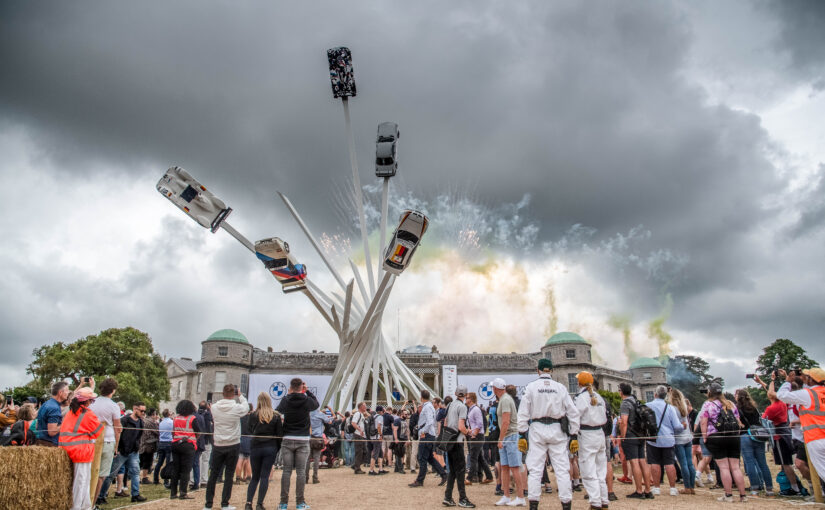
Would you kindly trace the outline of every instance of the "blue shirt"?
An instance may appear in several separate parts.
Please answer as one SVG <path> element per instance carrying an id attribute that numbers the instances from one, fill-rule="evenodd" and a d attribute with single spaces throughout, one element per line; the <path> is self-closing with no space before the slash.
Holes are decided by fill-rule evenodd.
<path id="1" fill-rule="evenodd" d="M 675 443 L 674 433 L 678 433 L 683 431 L 684 427 L 681 423 L 678 411 L 672 406 L 668 404 L 662 399 L 657 398 L 653 401 L 646 404 L 646 406 L 654 410 L 656 417 L 656 424 L 661 423 L 656 441 L 646 441 L 649 445 L 661 448 L 666 448 L 673 447 Z"/>
<path id="2" fill-rule="evenodd" d="M 61 407 L 59 403 L 56 399 L 52 398 L 45 402 L 38 411 L 37 422 L 37 438 L 41 440 L 49 441 L 57 445 L 59 437 L 59 432 L 52 436 L 48 435 L 48 424 L 53 423 L 58 424 L 58 429 L 62 422 L 62 418 Z"/>
<path id="3" fill-rule="evenodd" d="M 310 431 L 312 437 L 323 437 L 324 431 L 324 423 L 332 423 L 332 417 L 328 416 L 319 410 L 317 409 L 310 413 L 310 423 L 311 433 Z"/>
<path id="4" fill-rule="evenodd" d="M 419 430 L 419 434 L 427 434 L 435 436 L 436 430 L 435 410 L 432 403 L 428 401 L 422 407 L 419 418 L 418 424 Z"/>
<path id="5" fill-rule="evenodd" d="M 173 420 L 170 418 L 164 418 L 159 425 L 159 442 L 167 442 L 171 443 L 173 438 Z"/>

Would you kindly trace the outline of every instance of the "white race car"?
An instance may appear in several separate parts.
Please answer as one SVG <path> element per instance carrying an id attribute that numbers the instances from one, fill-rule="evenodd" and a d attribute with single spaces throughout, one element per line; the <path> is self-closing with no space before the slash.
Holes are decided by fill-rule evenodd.
<path id="1" fill-rule="evenodd" d="M 233 209 L 226 206 L 224 202 L 216 197 L 182 168 L 176 166 L 168 169 L 162 178 L 158 181 L 157 186 L 158 191 L 202 226 L 210 229 L 214 233 L 220 228 L 221 224 Z"/>
<path id="2" fill-rule="evenodd" d="M 406 210 L 401 214 L 399 225 L 395 231 L 391 241 L 387 248 L 383 265 L 383 270 L 397 275 L 401 274 L 408 265 L 416 249 L 420 243 L 421 238 L 426 231 L 429 221 L 423 213 L 412 210 Z"/>
<path id="3" fill-rule="evenodd" d="M 376 177 L 391 177 L 395 176 L 398 168 L 397 153 L 397 144 L 400 134 L 397 124 L 390 122 L 385 122 L 378 125 L 378 129 L 376 145 Z"/>
<path id="4" fill-rule="evenodd" d="M 303 290 L 306 286 L 305 280 L 307 275 L 306 266 L 298 263 L 289 252 L 289 244 L 276 237 L 256 241 L 255 246 L 256 256 L 262 261 L 265 266 L 282 286 L 282 290 L 286 293 Z"/>

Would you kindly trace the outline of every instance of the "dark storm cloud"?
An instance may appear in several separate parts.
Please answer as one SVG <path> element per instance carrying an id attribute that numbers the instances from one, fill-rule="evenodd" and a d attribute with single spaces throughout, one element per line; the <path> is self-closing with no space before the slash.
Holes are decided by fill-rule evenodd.
<path id="1" fill-rule="evenodd" d="M 787 52 L 790 57 L 792 68 L 808 78 L 814 80 L 814 86 L 820 90 L 825 89 L 825 54 L 823 50 L 825 46 L 825 3 L 817 0 L 805 0 L 783 1 L 773 0 L 764 3 L 768 10 L 777 17 L 780 23 L 780 30 L 776 46 L 781 52 Z"/>
<path id="2" fill-rule="evenodd" d="M 682 74 L 693 36 L 690 21 L 678 5 L 632 2 L 593 4 L 573 2 L 491 3 L 431 1 L 347 5 L 334 2 L 259 5 L 186 2 L 159 4 L 67 2 L 3 2 L 0 6 L 0 124 L 0 128 L 22 126 L 61 173 L 85 178 L 111 166 L 119 171 L 157 166 L 157 178 L 170 164 L 182 165 L 236 209 L 231 220 L 245 231 L 274 236 L 284 223 L 284 209 L 273 195 L 276 188 L 287 193 L 316 232 L 340 227 L 335 203 L 350 175 L 340 102 L 331 98 L 325 58 L 326 48 L 345 44 L 353 50 L 359 96 L 351 102 L 362 182 L 371 176 L 376 123 L 390 119 L 400 124 L 400 190 L 431 198 L 447 189 L 471 190 L 482 204 L 518 203 L 527 192 L 533 198 L 524 213 L 541 226 L 535 245 L 559 243 L 574 224 L 591 230 L 584 253 L 606 282 L 619 283 L 628 302 L 657 314 L 665 291 L 674 292 L 674 321 L 687 328 L 724 328 L 726 320 L 697 305 L 718 289 L 745 293 L 756 288 L 754 273 L 772 265 L 768 251 L 752 235 L 778 213 L 763 206 L 766 198 L 783 187 L 764 152 L 771 142 L 758 117 L 720 105 L 708 106 L 707 97 Z M 152 320 L 175 333 L 172 297 L 155 288 L 153 264 L 138 264 L 123 277 L 122 288 L 150 287 Z M 823 35 L 802 30 L 807 36 L 782 35 L 799 65 L 814 65 L 816 57 L 805 44 Z M 248 279 L 237 251 L 221 251 L 214 263 L 229 267 L 228 283 Z M 785 2 L 772 4 L 789 27 L 804 21 Z M 163 247 L 147 245 L 138 260 L 170 260 Z M 755 316 L 770 317 L 787 311 L 752 309 Z M 679 316 L 679 306 L 687 301 L 696 315 Z M 201 297 L 192 295 L 188 310 L 206 306 Z M 810 339 L 815 329 L 810 319 L 799 326 Z M 615 240 L 643 231 L 621 246 Z M 747 322 L 745 310 L 735 319 Z"/>

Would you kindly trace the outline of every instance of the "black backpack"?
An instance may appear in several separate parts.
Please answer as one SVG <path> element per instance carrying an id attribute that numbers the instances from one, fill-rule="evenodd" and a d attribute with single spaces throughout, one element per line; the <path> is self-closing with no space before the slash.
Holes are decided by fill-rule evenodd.
<path id="1" fill-rule="evenodd" d="M 638 437 L 656 438 L 658 435 L 658 429 L 656 417 L 654 410 L 640 403 L 635 397 L 631 397 L 633 400 L 633 412 L 629 417 L 629 423 L 631 431 Z"/>
<path id="2" fill-rule="evenodd" d="M 346 427 L 345 429 L 347 433 L 351 434 L 355 433 L 356 429 L 355 428 L 352 424 L 352 416 L 351 416 L 347 418 L 346 423 Z"/>
<path id="3" fill-rule="evenodd" d="M 367 439 L 371 439 L 378 435 L 377 428 L 375 422 L 375 415 L 370 415 L 365 421 L 365 427 Z"/>
<path id="4" fill-rule="evenodd" d="M 602 427 L 603 432 L 606 436 L 610 436 L 612 434 L 613 426 L 613 418 L 614 418 L 611 406 L 609 402 L 605 401 L 605 412 L 607 421 L 605 423 Z"/>
<path id="5" fill-rule="evenodd" d="M 410 416 L 409 421 L 409 428 L 412 435 L 415 439 L 419 438 L 418 422 L 419 420 L 419 413 L 415 412 Z"/>
<path id="6" fill-rule="evenodd" d="M 716 419 L 714 426 L 719 433 L 737 433 L 740 431 L 740 427 L 735 415 L 732 410 L 728 409 L 722 405 L 720 405 L 720 411 Z"/>

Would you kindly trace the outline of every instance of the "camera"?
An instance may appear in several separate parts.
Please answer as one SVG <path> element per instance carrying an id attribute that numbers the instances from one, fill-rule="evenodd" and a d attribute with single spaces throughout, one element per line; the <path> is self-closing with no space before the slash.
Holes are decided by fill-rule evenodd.
<path id="1" fill-rule="evenodd" d="M 7 396 L 6 399 L 6 405 L 8 406 L 13 405 L 13 396 Z"/>
<path id="2" fill-rule="evenodd" d="M 756 374 L 752 373 L 751 374 L 747 374 L 745 375 L 746 379 L 754 379 Z"/>
<path id="3" fill-rule="evenodd" d="M 708 393 L 708 389 L 706 388 L 701 388 L 700 387 L 699 392 L 703 394 L 707 394 Z"/>
<path id="4" fill-rule="evenodd" d="M 85 383 L 89 383 L 90 381 L 90 377 L 86 376 L 87 377 L 83 377 L 83 382 Z"/>

